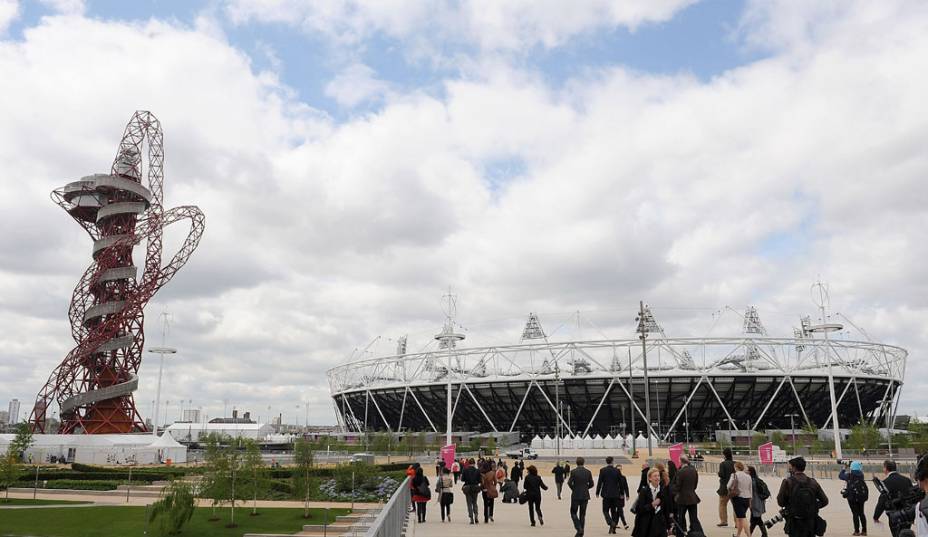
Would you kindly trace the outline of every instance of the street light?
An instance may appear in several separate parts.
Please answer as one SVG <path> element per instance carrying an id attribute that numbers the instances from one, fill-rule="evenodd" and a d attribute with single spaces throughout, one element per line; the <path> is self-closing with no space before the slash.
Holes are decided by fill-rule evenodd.
<path id="1" fill-rule="evenodd" d="M 162 380 L 164 360 L 165 354 L 176 354 L 177 350 L 174 348 L 162 346 L 148 349 L 148 352 L 155 353 L 160 355 L 158 380 L 157 385 L 155 408 L 155 413 L 153 427 L 153 436 L 158 436 L 160 405 L 160 400 Z"/>
<path id="2" fill-rule="evenodd" d="M 645 387 L 646 423 L 650 428 L 651 424 L 650 401 L 646 345 L 646 339 L 649 329 L 649 324 L 643 303 L 641 300 L 639 314 L 636 320 L 638 322 L 637 331 L 642 345 L 643 375 Z M 652 441 L 651 431 L 648 429 L 648 454 L 649 458 L 653 456 Z"/>

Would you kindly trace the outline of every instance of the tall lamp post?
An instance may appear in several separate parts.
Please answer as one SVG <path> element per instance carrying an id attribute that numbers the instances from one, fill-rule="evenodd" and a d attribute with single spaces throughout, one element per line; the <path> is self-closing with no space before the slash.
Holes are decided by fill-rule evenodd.
<path id="1" fill-rule="evenodd" d="M 455 333 L 456 297 L 450 291 L 442 298 L 446 298 L 446 320 L 441 333 L 440 333 L 433 338 L 439 341 L 440 348 L 447 350 L 446 389 L 446 446 L 452 444 L 452 416 L 453 412 L 452 397 L 452 360 L 457 342 L 461 341 L 465 339 L 465 335 L 460 333 Z"/>
<path id="2" fill-rule="evenodd" d="M 165 355 L 177 354 L 177 350 L 174 348 L 164 346 L 149 348 L 147 352 L 155 353 L 160 355 L 159 368 L 159 372 L 157 386 L 155 406 L 155 413 L 153 427 L 153 436 L 158 436 L 160 413 L 160 400 L 164 361 Z"/>
<path id="3" fill-rule="evenodd" d="M 648 428 L 648 454 L 649 458 L 653 456 L 652 437 L 650 429 L 651 425 L 649 386 L 646 346 L 646 339 L 649 329 L 649 318 L 650 312 L 646 312 L 642 301 L 639 302 L 639 314 L 636 321 L 638 321 L 637 332 L 642 345 L 643 373 L 645 388 L 646 423 Z"/>
<path id="4" fill-rule="evenodd" d="M 632 361 L 630 347 L 628 347 L 629 371 L 629 392 L 630 406 L 631 424 L 632 446 L 631 458 L 637 458 L 637 439 L 635 425 L 635 416 L 634 389 L 632 379 Z"/>
<path id="5" fill-rule="evenodd" d="M 788 417 L 790 418 L 791 428 L 791 435 L 793 451 L 792 455 L 796 457 L 796 435 L 795 431 L 794 418 L 799 416 L 796 414 L 789 414 Z"/>
<path id="6" fill-rule="evenodd" d="M 813 293 L 813 301 L 820 307 L 821 317 L 821 324 L 809 327 L 809 331 L 815 333 L 823 333 L 825 342 L 824 355 L 827 368 L 827 373 L 832 419 L 832 424 L 835 456 L 838 460 L 843 458 L 834 383 L 830 342 L 829 341 L 829 333 L 842 330 L 844 325 L 836 323 L 828 323 L 826 313 L 826 308 L 829 299 L 826 285 L 821 282 L 812 285 L 813 292 L 817 287 L 818 295 L 818 301 Z"/>

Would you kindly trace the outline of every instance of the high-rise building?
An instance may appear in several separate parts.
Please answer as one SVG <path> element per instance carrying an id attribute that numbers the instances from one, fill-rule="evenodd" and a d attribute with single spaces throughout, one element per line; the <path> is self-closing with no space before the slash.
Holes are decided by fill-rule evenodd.
<path id="1" fill-rule="evenodd" d="M 1 426 L 8 423 L 9 421 L 9 412 L 4 410 L 0 410 L 0 426 Z"/>
<path id="2" fill-rule="evenodd" d="M 14 398 L 9 402 L 8 411 L 8 415 L 7 424 L 15 424 L 19 422 L 20 405 L 20 401 Z"/>
<path id="3" fill-rule="evenodd" d="M 200 423 L 200 414 L 201 414 L 199 409 L 185 409 L 183 412 L 183 420 L 181 420 L 185 422 L 196 423 Z"/>

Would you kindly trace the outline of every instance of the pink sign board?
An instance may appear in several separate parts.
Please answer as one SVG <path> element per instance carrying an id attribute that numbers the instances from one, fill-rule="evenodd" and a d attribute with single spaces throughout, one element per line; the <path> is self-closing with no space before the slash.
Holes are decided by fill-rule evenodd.
<path id="1" fill-rule="evenodd" d="M 684 447 L 682 443 L 677 443 L 669 447 L 668 452 L 670 458 L 678 468 L 680 465 L 680 458 L 684 450 Z"/>
<path id="2" fill-rule="evenodd" d="M 442 447 L 440 452 L 442 460 L 445 462 L 446 467 L 450 469 L 455 459 L 456 447 L 455 443 Z"/>
<path id="3" fill-rule="evenodd" d="M 758 453 L 761 464 L 773 464 L 773 445 L 772 441 L 767 443 L 763 444 L 758 447 Z"/>

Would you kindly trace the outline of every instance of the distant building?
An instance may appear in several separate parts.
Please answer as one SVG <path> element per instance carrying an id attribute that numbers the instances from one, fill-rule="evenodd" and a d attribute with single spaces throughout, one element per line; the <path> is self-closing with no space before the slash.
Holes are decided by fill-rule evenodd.
<path id="1" fill-rule="evenodd" d="M 194 423 L 199 423 L 201 420 L 201 411 L 198 409 L 185 409 L 183 412 L 183 422 Z"/>
<path id="2" fill-rule="evenodd" d="M 17 424 L 19 421 L 20 405 L 20 401 L 14 398 L 9 402 L 8 411 L 8 415 L 6 423 L 11 424 Z"/>
<path id="3" fill-rule="evenodd" d="M 256 422 L 252 420 L 250 416 L 250 412 L 245 412 L 242 417 L 239 417 L 237 410 L 233 410 L 232 418 L 216 418 L 209 420 L 209 424 L 255 424 Z"/>
<path id="4" fill-rule="evenodd" d="M 8 424 L 9 420 L 9 412 L 4 410 L 0 410 L 0 427 L 1 429 L 3 425 Z"/>
<path id="5" fill-rule="evenodd" d="M 166 432 L 179 442 L 185 443 L 200 442 L 206 435 L 214 433 L 223 437 L 238 438 L 247 438 L 260 441 L 265 439 L 274 432 L 273 428 L 266 424 L 250 423 L 239 423 L 217 422 L 211 419 L 210 423 L 175 423 L 166 428 Z"/>

